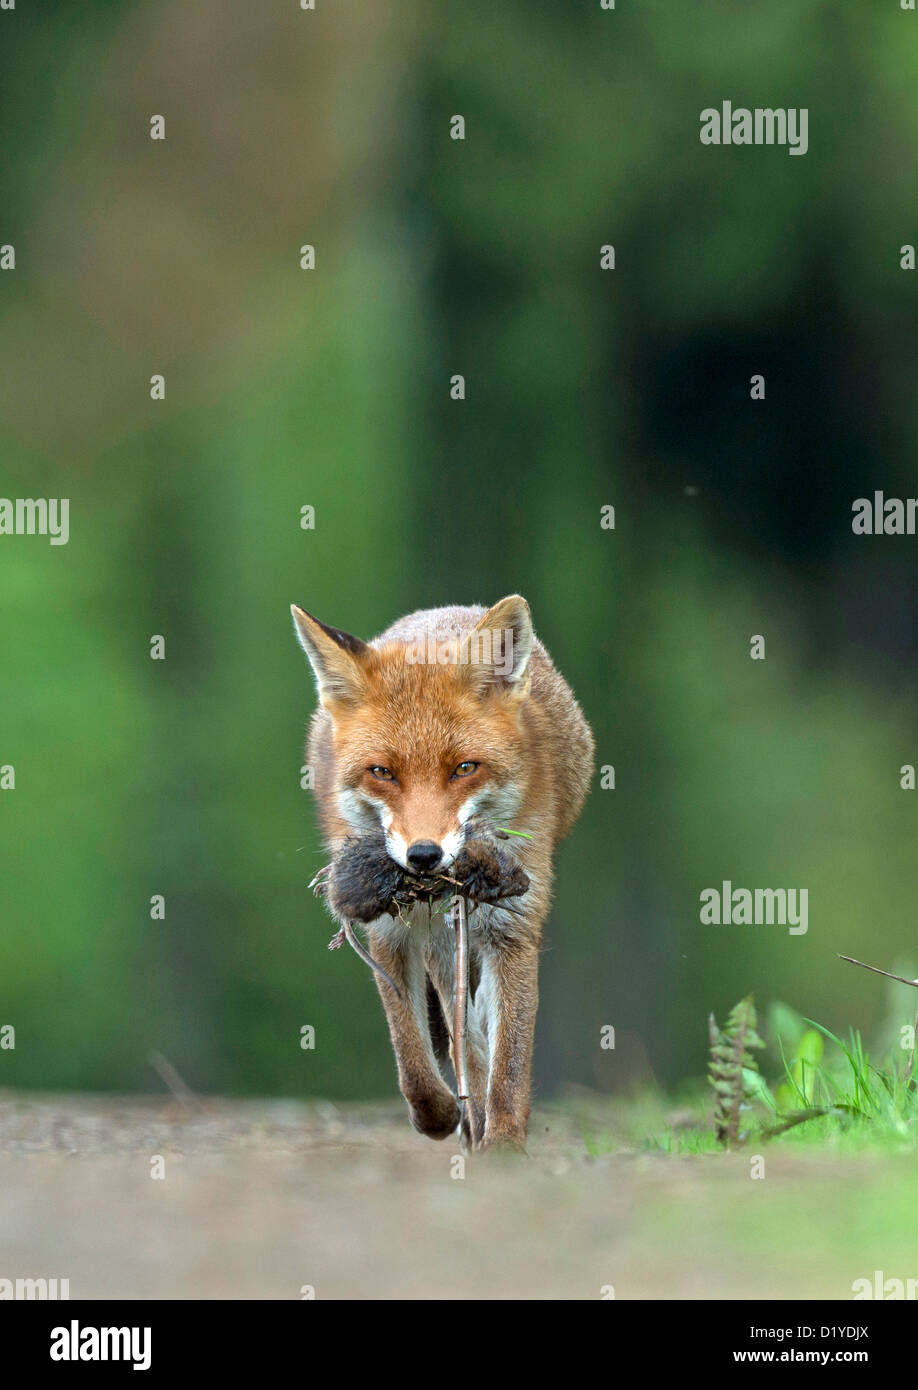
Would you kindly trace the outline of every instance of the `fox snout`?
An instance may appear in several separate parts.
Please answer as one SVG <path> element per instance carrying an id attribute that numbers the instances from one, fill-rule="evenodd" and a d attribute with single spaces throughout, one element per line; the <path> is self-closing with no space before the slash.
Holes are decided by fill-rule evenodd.
<path id="1" fill-rule="evenodd" d="M 438 868 L 443 860 L 443 852 L 440 845 L 430 840 L 420 840 L 409 846 L 406 852 L 406 859 L 410 868 L 421 873 L 428 873 Z"/>
<path id="2" fill-rule="evenodd" d="M 428 874 L 448 869 L 465 842 L 464 829 L 461 825 L 447 832 L 433 830 L 427 827 L 418 827 L 414 833 L 390 815 L 384 815 L 383 819 L 386 847 L 390 857 L 403 868 L 420 875 Z"/>

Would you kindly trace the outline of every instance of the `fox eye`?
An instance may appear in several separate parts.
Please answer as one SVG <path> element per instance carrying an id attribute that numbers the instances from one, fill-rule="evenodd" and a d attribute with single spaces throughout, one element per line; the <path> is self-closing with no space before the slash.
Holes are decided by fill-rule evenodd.
<path id="1" fill-rule="evenodd" d="M 387 767 L 376 765 L 368 769 L 371 775 L 378 780 L 389 781 L 395 780 L 392 772 Z"/>
<path id="2" fill-rule="evenodd" d="M 478 768 L 480 764 L 474 761 L 466 761 L 459 764 L 454 770 L 452 777 L 466 777 L 472 775 Z"/>

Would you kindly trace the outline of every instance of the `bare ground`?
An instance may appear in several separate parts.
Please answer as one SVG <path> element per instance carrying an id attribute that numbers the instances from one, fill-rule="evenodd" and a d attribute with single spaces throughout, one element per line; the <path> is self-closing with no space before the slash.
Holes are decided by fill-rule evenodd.
<path id="1" fill-rule="evenodd" d="M 749 1154 L 671 1157 L 622 1148 L 606 1157 L 589 1158 L 578 1119 L 561 1106 L 534 1112 L 529 1157 L 495 1154 L 464 1157 L 455 1139 L 436 1145 L 413 1134 L 402 1106 L 279 1102 L 39 1096 L 0 1092 L 0 1278 L 69 1278 L 71 1298 L 300 1298 L 306 1285 L 321 1299 L 600 1298 L 610 1285 L 618 1298 L 852 1297 L 851 1282 L 878 1269 L 901 1279 L 918 1275 L 918 1179 L 911 1158 L 825 1156 L 767 1151 L 765 1179 L 751 1179 Z M 615 1107 L 603 1102 L 602 1120 L 614 1129 Z M 162 1158 L 163 1179 L 152 1178 L 155 1156 Z"/>

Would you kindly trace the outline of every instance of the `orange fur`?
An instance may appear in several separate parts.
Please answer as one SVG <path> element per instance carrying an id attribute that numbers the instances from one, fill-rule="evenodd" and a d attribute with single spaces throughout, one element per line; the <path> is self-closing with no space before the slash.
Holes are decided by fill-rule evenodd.
<path id="1" fill-rule="evenodd" d="M 534 635 L 526 601 L 514 595 L 489 608 L 450 608 L 422 611 L 401 619 L 368 645 L 293 608 L 296 631 L 315 671 L 321 704 L 312 721 L 308 746 L 323 833 L 333 853 L 352 835 L 384 828 L 389 855 L 404 866 L 413 847 L 440 847 L 445 873 L 461 847 L 467 822 L 523 832 L 529 837 L 506 841 L 530 878 L 530 890 L 514 904 L 517 914 L 499 904 L 479 907 L 470 918 L 474 996 L 470 1012 L 469 1067 L 480 1144 L 524 1143 L 528 1120 L 532 1043 L 538 996 L 538 948 L 550 901 L 553 850 L 579 815 L 593 770 L 594 738 L 571 691 Z M 417 1129 L 438 1139 L 455 1128 L 456 1104 L 437 1067 L 427 1020 L 427 981 L 436 989 L 445 1019 L 451 1019 L 454 982 L 449 929 L 437 918 L 430 933 L 416 911 L 410 922 L 379 920 L 370 926 L 370 950 L 401 987 L 401 1001 L 384 981 L 377 979 L 397 1060 L 400 1086 Z"/>

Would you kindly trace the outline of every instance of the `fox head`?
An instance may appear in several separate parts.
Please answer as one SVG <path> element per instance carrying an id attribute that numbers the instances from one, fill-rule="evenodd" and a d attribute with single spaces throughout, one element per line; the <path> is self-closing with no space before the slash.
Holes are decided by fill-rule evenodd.
<path id="1" fill-rule="evenodd" d="M 522 801 L 525 766 L 521 714 L 530 689 L 529 663 L 534 639 L 528 604 L 515 594 L 490 608 L 470 631 L 436 643 L 426 636 L 415 641 L 387 641 L 377 647 L 327 625 L 293 605 L 295 632 L 312 666 L 321 702 L 330 717 L 334 753 L 333 794 L 336 812 L 358 833 L 383 829 L 389 856 L 403 867 L 421 874 L 447 869 L 463 844 L 466 825 L 474 818 L 499 826 L 509 823 Z"/>

